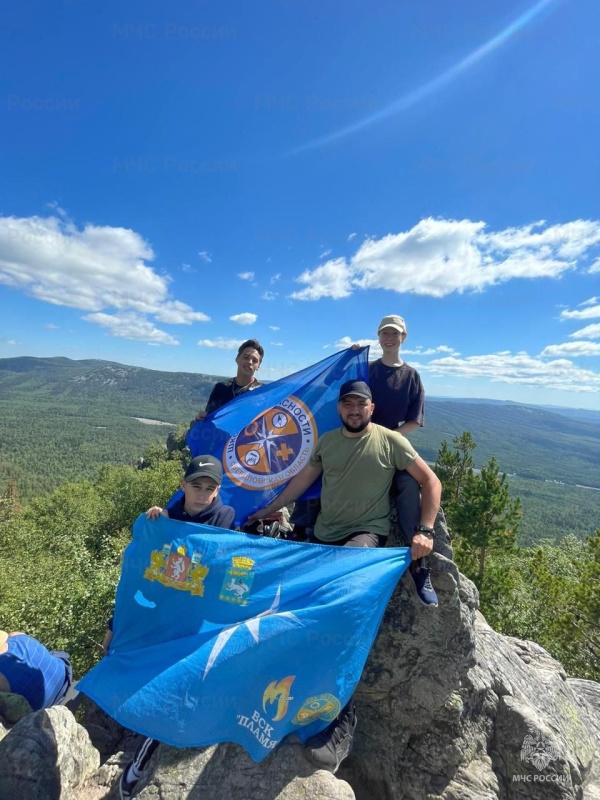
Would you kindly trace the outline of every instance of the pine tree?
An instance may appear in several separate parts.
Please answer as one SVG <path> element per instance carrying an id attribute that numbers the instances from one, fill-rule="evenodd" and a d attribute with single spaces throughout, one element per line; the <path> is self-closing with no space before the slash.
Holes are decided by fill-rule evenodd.
<path id="1" fill-rule="evenodd" d="M 453 529 L 454 523 L 454 514 L 459 505 L 461 494 L 466 480 L 472 473 L 474 465 L 472 453 L 476 446 L 471 434 L 465 431 L 459 436 L 453 438 L 453 449 L 450 448 L 445 440 L 443 441 L 434 466 L 434 470 L 442 483 L 442 503 L 449 526 Z"/>
<path id="2" fill-rule="evenodd" d="M 521 503 L 519 499 L 511 500 L 506 475 L 500 472 L 496 461 L 493 457 L 481 470 L 478 475 L 472 471 L 464 478 L 459 502 L 453 512 L 454 525 L 459 538 L 458 551 L 467 573 L 481 589 L 483 583 L 487 558 L 490 552 L 514 551 L 521 514 Z"/>

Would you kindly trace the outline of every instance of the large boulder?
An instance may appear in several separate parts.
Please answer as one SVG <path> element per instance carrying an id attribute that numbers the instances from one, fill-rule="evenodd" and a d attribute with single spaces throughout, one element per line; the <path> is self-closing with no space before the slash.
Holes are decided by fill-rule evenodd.
<path id="1" fill-rule="evenodd" d="M 99 754 L 92 746 L 87 732 L 78 724 L 70 711 L 64 707 L 54 707 L 29 714 L 21 719 L 0 742 L 0 798 L 11 798 L 27 800 L 76 800 L 81 797 L 81 789 L 86 780 L 99 768 Z"/>
<path id="2" fill-rule="evenodd" d="M 478 611 L 478 592 L 443 555 L 432 556 L 433 580 L 441 603 L 437 609 L 426 608 L 417 601 L 410 576 L 406 576 L 392 597 L 356 695 L 359 719 L 354 751 L 338 773 L 351 784 L 358 800 L 503 800 L 513 798 L 587 798 L 593 798 L 598 740 L 590 715 L 600 724 L 600 715 L 567 680 L 563 668 L 536 644 L 503 637 L 491 629 Z"/>

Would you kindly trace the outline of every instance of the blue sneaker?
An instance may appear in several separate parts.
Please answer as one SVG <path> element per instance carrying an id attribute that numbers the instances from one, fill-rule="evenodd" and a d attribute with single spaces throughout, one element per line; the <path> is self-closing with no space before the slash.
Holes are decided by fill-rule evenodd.
<path id="1" fill-rule="evenodd" d="M 411 563 L 410 570 L 416 589 L 417 595 L 422 603 L 427 606 L 434 607 L 438 607 L 438 597 L 432 585 L 430 577 L 430 569 L 424 565 L 424 559 L 420 559 Z"/>

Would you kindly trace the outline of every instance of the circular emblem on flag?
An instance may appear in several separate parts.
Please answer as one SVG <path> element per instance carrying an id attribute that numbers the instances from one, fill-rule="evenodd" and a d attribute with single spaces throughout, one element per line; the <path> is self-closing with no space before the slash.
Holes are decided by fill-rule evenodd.
<path id="1" fill-rule="evenodd" d="M 273 487 L 290 480 L 308 463 L 317 435 L 316 424 L 310 411 L 297 397 L 290 395 L 279 404 L 260 414 L 236 435 L 230 438 L 225 449 L 223 461 L 226 474 L 234 483 L 247 489 L 262 490 Z"/>

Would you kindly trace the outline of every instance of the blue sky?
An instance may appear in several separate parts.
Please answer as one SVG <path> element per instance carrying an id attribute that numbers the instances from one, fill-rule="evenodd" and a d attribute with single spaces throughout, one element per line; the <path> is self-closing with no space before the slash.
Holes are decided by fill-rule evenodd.
<path id="1" fill-rule="evenodd" d="M 354 341 L 376 341 L 376 324 L 384 314 L 401 313 L 409 325 L 404 358 L 420 370 L 428 395 L 493 398 L 600 409 L 600 250 L 599 157 L 600 70 L 595 32 L 600 25 L 600 5 L 594 0 L 388 2 L 271 0 L 217 4 L 190 0 L 90 3 L 70 0 L 48 3 L 24 1 L 4 10 L 0 47 L 0 357 L 23 355 L 105 359 L 157 369 L 232 374 L 237 343 L 256 336 L 267 350 L 260 376 L 271 379 L 301 368 Z"/>

